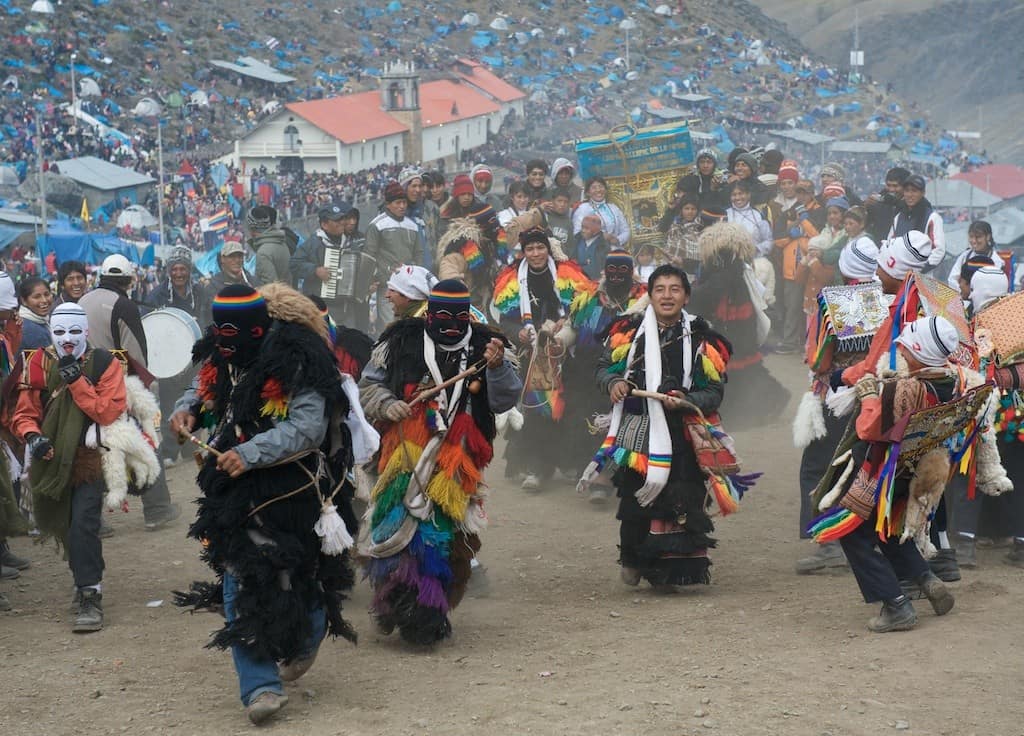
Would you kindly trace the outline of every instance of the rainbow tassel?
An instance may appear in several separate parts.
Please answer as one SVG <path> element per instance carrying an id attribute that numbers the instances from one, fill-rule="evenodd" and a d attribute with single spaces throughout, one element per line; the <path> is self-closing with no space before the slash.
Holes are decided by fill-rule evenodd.
<path id="1" fill-rule="evenodd" d="M 730 484 L 727 479 L 722 476 L 716 475 L 712 475 L 707 478 L 706 483 L 722 516 L 726 516 L 733 513 L 739 509 L 739 499 L 734 488 Z"/>
<path id="2" fill-rule="evenodd" d="M 809 534 L 820 544 L 836 541 L 848 534 L 861 525 L 864 520 L 846 508 L 838 508 L 828 512 L 814 520 L 808 528 Z"/>
<path id="3" fill-rule="evenodd" d="M 532 390 L 525 392 L 523 399 L 523 408 L 537 411 L 544 416 L 550 418 L 554 421 L 560 421 L 564 414 L 565 405 L 561 390 Z"/>
<path id="4" fill-rule="evenodd" d="M 467 265 L 470 270 L 474 270 L 483 265 L 484 261 L 483 254 L 478 244 L 475 241 L 469 240 L 464 242 L 461 248 L 461 254 L 466 261 Z"/>

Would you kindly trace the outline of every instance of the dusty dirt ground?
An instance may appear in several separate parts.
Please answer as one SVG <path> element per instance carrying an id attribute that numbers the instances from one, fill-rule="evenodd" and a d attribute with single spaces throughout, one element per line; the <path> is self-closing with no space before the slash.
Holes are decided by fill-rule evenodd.
<path id="1" fill-rule="evenodd" d="M 407 734 L 768 735 L 848 736 L 903 731 L 919 734 L 1007 736 L 1024 733 L 1019 688 L 1024 656 L 1019 645 L 1024 597 L 1024 572 L 1001 564 L 1002 549 L 979 550 L 981 567 L 956 584 L 957 607 L 941 620 L 922 602 L 919 628 L 909 633 L 870 635 L 864 625 L 875 609 L 862 603 L 850 573 L 797 577 L 792 562 L 811 548 L 796 537 L 798 454 L 791 445 L 789 424 L 805 372 L 794 357 L 775 357 L 768 363 L 795 393 L 787 414 L 759 431 L 736 435 L 748 468 L 765 470 L 764 480 L 744 499 L 740 513 L 719 522 L 712 585 L 669 596 L 623 586 L 618 579 L 614 508 L 594 509 L 566 482 L 554 482 L 539 495 L 527 495 L 503 480 L 500 460 L 492 468 L 491 528 L 483 541 L 490 595 L 468 597 L 454 614 L 454 637 L 431 650 L 417 650 L 376 634 L 367 614 L 368 588 L 360 583 L 346 611 L 361 633 L 359 645 L 327 641 L 313 670 L 288 689 L 292 701 L 266 731 L 282 734 L 402 735 Z M 116 536 L 106 541 L 105 630 L 85 636 L 69 633 L 70 574 L 51 550 L 17 539 L 13 547 L 35 563 L 18 581 L 2 583 L 16 610 L 0 615 L 0 731 L 4 734 L 238 734 L 252 732 L 240 705 L 229 654 L 202 648 L 217 623 L 212 614 L 190 615 L 170 606 L 170 591 L 207 576 L 181 519 L 162 532 L 146 533 L 138 510 L 114 516 Z M 195 495 L 190 468 L 181 464 L 171 472 L 172 494 L 184 503 Z"/>

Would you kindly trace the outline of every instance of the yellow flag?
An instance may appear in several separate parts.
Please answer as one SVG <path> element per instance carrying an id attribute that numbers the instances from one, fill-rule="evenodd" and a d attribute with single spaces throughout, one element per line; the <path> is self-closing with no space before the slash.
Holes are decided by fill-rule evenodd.
<path id="1" fill-rule="evenodd" d="M 82 205 L 81 209 L 80 218 L 85 222 L 89 222 L 90 218 L 90 215 L 87 203 L 87 199 L 83 197 Z"/>

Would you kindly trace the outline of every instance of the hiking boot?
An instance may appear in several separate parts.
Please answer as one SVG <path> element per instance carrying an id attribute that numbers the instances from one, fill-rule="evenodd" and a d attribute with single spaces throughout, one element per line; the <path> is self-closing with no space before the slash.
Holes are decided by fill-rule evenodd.
<path id="1" fill-rule="evenodd" d="M 6 611 L 10 611 L 12 609 L 12 605 L 9 600 L 4 593 L 0 593 L 0 612 Z"/>
<path id="2" fill-rule="evenodd" d="M 69 607 L 71 615 L 77 614 L 81 601 L 81 590 L 76 586 L 73 593 L 73 597 Z"/>
<path id="3" fill-rule="evenodd" d="M 795 570 L 797 574 L 808 574 L 830 568 L 838 568 L 847 566 L 847 561 L 841 547 L 838 542 L 829 542 L 820 545 L 813 554 L 798 560 L 795 564 Z"/>
<path id="4" fill-rule="evenodd" d="M 92 588 L 80 589 L 80 597 L 78 609 L 72 627 L 72 631 L 78 633 L 92 632 L 101 630 L 103 625 L 102 597 L 101 593 Z"/>
<path id="5" fill-rule="evenodd" d="M 955 601 L 954 596 L 944 583 L 929 571 L 918 580 L 918 586 L 923 594 L 928 600 L 937 616 L 945 615 L 953 608 Z"/>
<path id="6" fill-rule="evenodd" d="M 868 623 L 868 629 L 875 633 L 884 633 L 892 631 L 905 631 L 914 628 L 917 622 L 917 616 L 910 600 L 905 595 L 898 598 L 883 602 L 879 615 L 871 618 Z"/>
<path id="7" fill-rule="evenodd" d="M 521 489 L 528 491 L 535 492 L 540 490 L 540 481 L 537 475 L 533 473 L 527 473 L 521 484 Z"/>
<path id="8" fill-rule="evenodd" d="M 18 570 L 23 570 L 28 569 L 31 565 L 31 561 L 25 558 L 20 557 L 11 551 L 6 541 L 0 547 L 0 564 L 6 567 Z"/>
<path id="9" fill-rule="evenodd" d="M 0 565 L 0 579 L 13 580 L 20 577 L 20 572 L 17 568 Z"/>
<path id="10" fill-rule="evenodd" d="M 145 521 L 145 527 L 146 531 L 155 531 L 161 529 L 175 520 L 180 516 L 181 512 L 180 506 L 176 503 L 172 503 L 166 512 L 155 519 Z"/>
<path id="11" fill-rule="evenodd" d="M 1004 563 L 1014 566 L 1024 568 L 1024 542 L 1015 539 L 1011 550 L 1003 559 Z"/>
<path id="12" fill-rule="evenodd" d="M 641 579 L 641 574 L 639 570 L 635 568 L 624 566 L 622 566 L 620 572 L 620 578 L 623 583 L 630 586 L 638 586 Z"/>
<path id="13" fill-rule="evenodd" d="M 279 665 L 279 676 L 282 681 L 289 682 L 297 680 L 307 672 L 315 662 L 319 648 L 318 648 L 309 655 L 305 657 L 295 659 L 288 663 Z"/>
<path id="14" fill-rule="evenodd" d="M 960 536 L 957 541 L 954 548 L 957 561 L 961 568 L 972 569 L 977 568 L 976 546 L 974 538 Z"/>
<path id="15" fill-rule="evenodd" d="M 277 713 L 287 704 L 289 699 L 287 695 L 267 691 L 262 693 L 252 700 L 246 708 L 246 713 L 250 721 L 255 725 L 261 724 Z"/>
<path id="16" fill-rule="evenodd" d="M 921 587 L 915 581 L 903 579 L 905 580 L 899 580 L 899 584 L 904 595 L 911 600 L 921 600 L 926 597 Z"/>
<path id="17" fill-rule="evenodd" d="M 961 580 L 960 568 L 957 562 L 957 558 L 956 551 L 952 549 L 940 549 L 932 559 L 928 560 L 928 564 L 932 572 L 943 582 L 953 582 Z"/>

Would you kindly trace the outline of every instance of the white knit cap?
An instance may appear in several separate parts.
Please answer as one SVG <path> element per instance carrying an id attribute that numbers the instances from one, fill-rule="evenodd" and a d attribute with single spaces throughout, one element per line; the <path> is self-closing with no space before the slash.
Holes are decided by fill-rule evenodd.
<path id="1" fill-rule="evenodd" d="M 403 265 L 388 279 L 387 288 L 395 291 L 412 300 L 427 300 L 433 286 L 438 280 L 436 276 L 424 267 L 416 265 Z"/>
<path id="2" fill-rule="evenodd" d="M 840 271 L 845 278 L 860 282 L 871 281 L 875 274 L 878 264 L 879 247 L 868 236 L 862 236 L 846 244 L 840 254 L 838 264 Z"/>
<path id="3" fill-rule="evenodd" d="M 933 246 L 931 240 L 925 233 L 915 230 L 911 230 L 907 234 L 884 241 L 880 246 L 877 261 L 878 267 L 893 278 L 901 280 L 912 272 L 920 272 L 928 262 Z"/>
<path id="4" fill-rule="evenodd" d="M 975 315 L 980 311 L 985 304 L 992 300 L 1007 294 L 1009 290 L 1009 283 L 1006 273 L 1000 268 L 996 266 L 984 266 L 976 271 L 973 275 L 970 282 L 970 297 Z"/>
<path id="5" fill-rule="evenodd" d="M 920 318 L 904 328 L 903 332 L 897 337 L 896 342 L 904 346 L 923 366 L 938 367 L 946 365 L 950 356 L 959 346 L 959 336 L 954 326 L 946 318 L 939 316 Z"/>
<path id="6" fill-rule="evenodd" d="M 0 310 L 10 310 L 18 308 L 19 304 L 14 283 L 9 274 L 5 271 L 0 271 Z"/>

